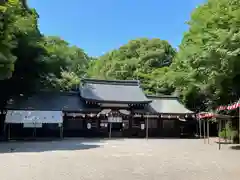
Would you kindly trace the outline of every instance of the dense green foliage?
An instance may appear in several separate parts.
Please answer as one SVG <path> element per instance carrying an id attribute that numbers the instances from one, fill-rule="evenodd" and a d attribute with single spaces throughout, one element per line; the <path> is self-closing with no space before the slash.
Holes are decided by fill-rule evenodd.
<path id="1" fill-rule="evenodd" d="M 128 44 L 124 45 L 118 49 L 107 53 L 92 63 L 88 70 L 88 76 L 96 78 L 105 79 L 137 79 L 141 80 L 143 87 L 147 92 L 151 93 L 155 93 L 161 90 L 165 80 L 163 79 L 164 75 L 168 70 L 168 68 L 164 67 L 169 65 L 172 61 L 173 57 L 175 56 L 176 52 L 171 46 L 168 42 L 158 39 L 154 39 L 140 38 L 142 39 L 131 40 Z"/>
<path id="2" fill-rule="evenodd" d="M 240 92 L 240 55 L 240 0 L 209 0 L 204 4 L 194 10 L 188 23 L 190 28 L 184 35 L 178 51 L 171 47 L 168 42 L 157 38 L 153 39 L 143 38 L 132 40 L 119 48 L 109 52 L 98 58 L 91 58 L 81 49 L 75 46 L 71 46 L 65 41 L 57 37 L 49 37 L 45 36 L 40 33 L 37 25 L 38 15 L 34 9 L 29 9 L 24 1 L 11 0 L 10 2 L 1 6 L 0 33 L 0 79 L 1 95 L 2 99 L 7 97 L 12 94 L 25 92 L 37 89 L 48 88 L 67 90 L 74 88 L 80 81 L 83 76 L 105 79 L 139 79 L 146 93 L 151 94 L 156 94 L 160 93 L 169 94 L 175 93 L 180 96 L 184 103 L 190 108 L 194 110 L 200 111 L 214 108 L 218 105 L 228 103 L 239 98 Z"/>
<path id="3" fill-rule="evenodd" d="M 172 67 L 176 74 L 175 79 L 175 86 L 182 94 L 185 102 L 191 104 L 195 102 L 199 103 L 196 101 L 191 102 L 191 100 L 200 97 L 203 103 L 201 108 L 214 108 L 216 105 L 228 103 L 232 100 L 236 100 L 240 94 L 239 77 L 240 69 L 240 19 L 240 1 L 236 0 L 209 0 L 209 1 L 195 10 L 192 14 L 191 19 L 189 22 L 189 31 L 185 33 L 178 53 Z"/>
<path id="4" fill-rule="evenodd" d="M 16 0 L 13 0 L 1 5 L 0 38 L 0 79 L 1 77 L 0 86 L 1 89 L 0 98 L 1 105 L 2 107 L 10 95 L 29 92 L 30 91 L 46 88 L 69 89 L 73 87 L 74 85 L 79 84 L 79 80 L 75 79 L 84 75 L 87 68 L 90 58 L 85 54 L 83 50 L 75 46 L 71 46 L 66 42 L 58 37 L 47 37 L 41 34 L 37 26 L 38 15 L 34 9 L 27 9 L 22 4 Z"/>

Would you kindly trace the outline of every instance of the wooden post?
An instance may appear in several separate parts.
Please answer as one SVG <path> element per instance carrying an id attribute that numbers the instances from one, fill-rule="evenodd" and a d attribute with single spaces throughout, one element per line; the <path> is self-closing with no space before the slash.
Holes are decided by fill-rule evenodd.
<path id="1" fill-rule="evenodd" d="M 6 123 L 4 123 L 3 135 L 4 139 L 5 141 L 6 139 Z"/>
<path id="2" fill-rule="evenodd" d="M 206 143 L 206 138 L 205 140 L 206 136 L 206 128 L 205 123 L 206 125 L 206 120 L 204 118 L 203 123 L 203 133 L 204 143 Z"/>
<path id="3" fill-rule="evenodd" d="M 33 138 L 36 139 L 36 123 L 34 123 Z"/>
<path id="4" fill-rule="evenodd" d="M 201 123 L 202 125 L 201 120 L 199 117 L 199 132 L 200 140 L 202 136 L 202 131 L 201 133 L 202 130 Z"/>
<path id="5" fill-rule="evenodd" d="M 148 113 L 147 113 L 146 126 L 146 139 L 148 139 Z"/>
<path id="6" fill-rule="evenodd" d="M 225 138 L 225 142 L 226 144 L 228 139 L 226 138 L 228 138 L 227 135 L 227 129 L 226 128 L 227 122 L 228 121 L 224 120 L 224 134 Z"/>
<path id="7" fill-rule="evenodd" d="M 218 135 L 219 147 L 219 151 L 221 148 L 221 142 L 220 138 L 221 126 L 221 119 L 217 120 L 219 121 L 218 131 Z"/>
<path id="8" fill-rule="evenodd" d="M 112 122 L 109 122 L 109 138 L 111 138 L 112 134 Z"/>
<path id="9" fill-rule="evenodd" d="M 240 108 L 238 106 L 239 112 L 239 118 L 238 129 L 239 127 L 238 134 L 239 142 L 238 142 L 240 145 Z"/>
<path id="10" fill-rule="evenodd" d="M 63 123 L 61 123 L 60 130 L 60 138 L 63 139 Z"/>
<path id="11" fill-rule="evenodd" d="M 199 130 L 198 125 L 199 127 L 198 122 L 197 120 L 196 127 L 196 134 L 194 135 L 199 136 Z"/>
<path id="12" fill-rule="evenodd" d="M 9 122 L 8 127 L 8 140 L 10 140 L 11 132 L 10 133 L 11 129 L 10 131 L 11 125 Z"/>
<path id="13" fill-rule="evenodd" d="M 207 120 L 207 133 L 208 143 L 208 145 L 210 141 L 209 134 L 209 120 Z"/>

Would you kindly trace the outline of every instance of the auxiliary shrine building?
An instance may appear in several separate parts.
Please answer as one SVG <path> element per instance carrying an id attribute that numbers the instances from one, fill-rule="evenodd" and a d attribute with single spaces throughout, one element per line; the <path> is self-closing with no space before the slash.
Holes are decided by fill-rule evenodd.
<path id="1" fill-rule="evenodd" d="M 140 86 L 139 81 L 133 80 L 105 80 L 83 79 L 78 91 L 64 92 L 56 92 L 42 91 L 26 96 L 13 97 L 8 103 L 6 110 L 4 133 L 7 139 L 53 137 L 179 137 L 185 135 L 190 136 L 196 134 L 196 124 L 195 113 L 187 109 L 179 102 L 177 97 L 161 95 L 161 96 L 146 96 Z"/>

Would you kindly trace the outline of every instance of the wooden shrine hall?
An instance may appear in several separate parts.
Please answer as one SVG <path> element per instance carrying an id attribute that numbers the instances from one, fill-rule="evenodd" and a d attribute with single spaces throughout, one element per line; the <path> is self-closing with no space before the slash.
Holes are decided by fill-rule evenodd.
<path id="1" fill-rule="evenodd" d="M 161 96 L 146 96 L 140 86 L 140 82 L 135 80 L 107 80 L 83 79 L 77 91 L 66 92 L 44 91 L 37 92 L 27 96 L 23 95 L 11 98 L 6 106 L 5 113 L 6 114 L 4 132 L 6 138 L 11 139 L 34 137 L 102 137 L 179 137 L 184 135 L 193 136 L 196 132 L 196 118 L 195 113 L 187 109 L 179 102 L 177 97 L 161 95 Z"/>

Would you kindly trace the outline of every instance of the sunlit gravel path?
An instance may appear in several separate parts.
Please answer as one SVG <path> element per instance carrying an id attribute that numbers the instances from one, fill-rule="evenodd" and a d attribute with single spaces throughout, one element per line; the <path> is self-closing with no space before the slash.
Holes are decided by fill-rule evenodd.
<path id="1" fill-rule="evenodd" d="M 240 150 L 234 150 L 225 144 L 220 152 L 216 145 L 211 140 L 210 144 L 204 144 L 203 140 L 189 139 L 127 139 L 105 140 L 94 140 L 72 139 L 70 140 L 48 142 L 22 142 L 0 143 L 0 174 L 2 180 L 16 180 L 20 179 L 29 180 L 119 180 L 240 180 Z"/>

